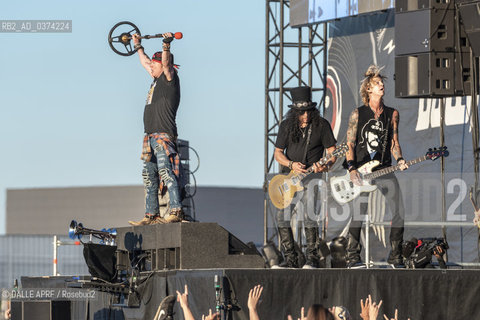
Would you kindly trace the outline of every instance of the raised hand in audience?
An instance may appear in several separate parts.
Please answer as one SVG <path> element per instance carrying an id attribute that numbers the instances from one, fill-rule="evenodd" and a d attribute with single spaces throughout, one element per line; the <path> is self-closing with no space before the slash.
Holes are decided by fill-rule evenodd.
<path id="1" fill-rule="evenodd" d="M 260 300 L 260 297 L 264 288 L 260 285 L 256 285 L 250 290 L 248 298 L 248 303 L 247 303 L 249 311 L 249 314 L 250 320 L 259 320 L 259 317 L 257 311 L 257 307 Z"/>
<path id="2" fill-rule="evenodd" d="M 395 317 L 390 319 L 391 318 L 387 317 L 388 316 L 384 314 L 384 319 L 387 320 L 398 320 L 398 309 L 395 309 Z M 410 318 L 407 319 L 410 320 Z"/>
<path id="3" fill-rule="evenodd" d="M 299 320 L 306 320 L 307 318 L 305 316 L 305 309 L 303 306 L 301 309 L 301 314 L 300 318 L 297 319 Z M 289 320 L 293 320 L 292 316 L 290 315 L 288 315 L 287 319 Z"/>
<path id="4" fill-rule="evenodd" d="M 195 320 L 191 311 L 188 305 L 188 289 L 187 285 L 185 285 L 184 292 L 183 294 L 178 291 L 179 290 L 176 291 L 177 295 L 177 302 L 179 302 L 183 312 L 185 320 Z"/>
<path id="5" fill-rule="evenodd" d="M 203 315 L 202 316 L 202 320 L 220 320 L 220 314 L 221 313 L 217 312 L 213 314 L 212 315 L 212 311 L 213 310 L 209 309 L 209 314 L 207 316 Z"/>

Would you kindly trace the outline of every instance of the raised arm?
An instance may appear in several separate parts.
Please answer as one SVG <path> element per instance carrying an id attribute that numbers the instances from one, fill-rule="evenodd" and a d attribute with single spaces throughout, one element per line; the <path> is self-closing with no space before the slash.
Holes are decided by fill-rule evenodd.
<path id="1" fill-rule="evenodd" d="M 174 38 L 172 33 L 168 32 L 161 35 L 164 37 L 163 43 L 162 58 L 162 64 L 164 73 L 168 81 L 172 81 L 174 74 L 175 70 L 174 72 L 173 66 L 171 60 L 170 46 L 172 41 Z"/>
<path id="2" fill-rule="evenodd" d="M 177 295 L 177 301 L 179 302 L 183 312 L 185 320 L 195 320 L 191 311 L 188 304 L 188 288 L 186 284 L 185 286 L 184 293 L 180 293 L 179 291 L 176 291 Z"/>
<path id="3" fill-rule="evenodd" d="M 141 40 L 139 35 L 135 33 L 132 37 L 134 44 L 134 48 L 137 49 L 137 53 L 141 64 L 152 77 L 153 78 L 154 77 L 152 73 L 151 64 L 152 62 L 149 57 L 145 54 L 143 46 L 141 46 Z"/>

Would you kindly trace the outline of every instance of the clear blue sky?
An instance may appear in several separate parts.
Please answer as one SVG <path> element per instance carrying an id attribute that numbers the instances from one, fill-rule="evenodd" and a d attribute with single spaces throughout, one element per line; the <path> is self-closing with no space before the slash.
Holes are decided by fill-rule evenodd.
<path id="1" fill-rule="evenodd" d="M 108 47 L 107 34 L 116 22 L 126 20 L 134 22 L 144 34 L 182 31 L 185 38 L 173 43 L 172 48 L 176 63 L 181 65 L 179 76 L 181 81 L 182 97 L 177 119 L 180 139 L 190 140 L 190 145 L 197 150 L 201 159 L 200 168 L 196 175 L 198 185 L 261 187 L 263 180 L 265 0 L 231 1 L 166 0 L 148 1 L 82 1 L 29 0 L 25 1 L 3 1 L 0 7 L 0 20 L 39 19 L 60 19 L 73 21 L 73 33 L 0 33 L 1 48 L 0 55 L 0 233 L 5 233 L 6 188 L 57 187 L 142 184 L 140 155 L 143 126 L 142 120 L 144 103 L 151 79 L 139 62 L 137 56 L 123 57 L 116 54 Z M 161 47 L 161 39 L 151 39 L 142 43 L 150 55 Z"/>

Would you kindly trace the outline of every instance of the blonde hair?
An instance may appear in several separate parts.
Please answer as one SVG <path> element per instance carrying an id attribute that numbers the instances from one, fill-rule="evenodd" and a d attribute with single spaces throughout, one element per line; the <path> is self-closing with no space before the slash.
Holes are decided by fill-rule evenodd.
<path id="1" fill-rule="evenodd" d="M 381 74 L 380 73 L 383 68 L 384 67 L 380 68 L 378 66 L 374 65 L 370 65 L 365 73 L 365 78 L 361 81 L 360 94 L 364 105 L 368 105 L 369 101 L 368 89 L 369 89 L 372 79 L 376 78 L 377 77 L 383 81 L 387 78 Z"/>

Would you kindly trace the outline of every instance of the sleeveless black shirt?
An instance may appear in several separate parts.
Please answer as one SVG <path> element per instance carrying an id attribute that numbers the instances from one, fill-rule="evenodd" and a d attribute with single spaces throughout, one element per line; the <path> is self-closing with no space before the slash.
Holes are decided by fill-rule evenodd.
<path id="1" fill-rule="evenodd" d="M 145 133 L 166 133 L 170 135 L 172 139 L 177 137 L 176 116 L 180 101 L 180 82 L 176 71 L 174 74 L 172 81 L 168 81 L 164 73 L 163 72 L 159 78 L 155 78 L 152 83 L 148 94 L 144 111 L 144 127 Z"/>
<path id="2" fill-rule="evenodd" d="M 394 109 L 386 106 L 383 107 L 383 111 L 379 118 L 375 120 L 375 115 L 369 106 L 363 106 L 358 108 L 358 123 L 356 136 L 355 159 L 358 167 L 370 161 L 375 160 L 380 161 L 380 165 L 373 170 L 377 170 L 391 165 L 392 161 L 391 156 L 391 143 L 393 136 L 393 127 L 391 123 Z"/>

